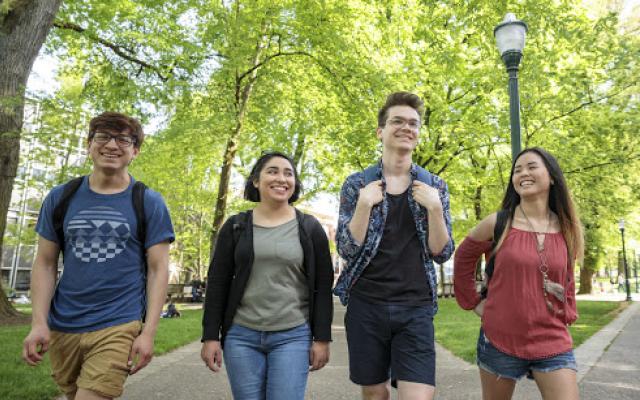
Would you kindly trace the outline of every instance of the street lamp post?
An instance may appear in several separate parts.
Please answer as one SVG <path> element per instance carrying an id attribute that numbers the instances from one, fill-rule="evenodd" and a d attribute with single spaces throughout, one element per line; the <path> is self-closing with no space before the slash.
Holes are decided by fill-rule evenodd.
<path id="1" fill-rule="evenodd" d="M 510 119 L 511 135 L 512 159 L 513 161 L 521 149 L 520 119 L 519 108 L 520 108 L 518 82 L 518 71 L 520 62 L 523 55 L 523 50 L 525 43 L 525 39 L 528 28 L 525 23 L 516 19 L 515 15 L 511 13 L 507 13 L 503 21 L 495 27 L 494 33 L 501 56 L 506 66 L 507 71 L 509 75 Z"/>
<path id="2" fill-rule="evenodd" d="M 623 265 L 625 272 L 625 278 L 626 292 L 627 296 L 625 300 L 630 301 L 632 300 L 630 292 L 629 274 L 627 262 L 626 257 L 626 253 L 624 235 L 624 219 L 620 219 L 619 224 L 619 229 L 621 233 L 622 244 L 623 256 Z"/>

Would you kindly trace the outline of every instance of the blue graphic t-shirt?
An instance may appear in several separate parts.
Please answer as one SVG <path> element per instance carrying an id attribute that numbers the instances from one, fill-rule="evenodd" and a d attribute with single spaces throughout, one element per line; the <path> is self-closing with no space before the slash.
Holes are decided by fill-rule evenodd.
<path id="1" fill-rule="evenodd" d="M 73 333 L 93 331 L 135 320 L 140 320 L 144 310 L 145 298 L 144 254 L 137 233 L 137 222 L 132 202 L 133 177 L 126 191 L 114 194 L 99 194 L 91 190 L 86 177 L 71 200 L 64 221 L 64 269 L 55 291 L 49 314 L 49 327 L 54 330 Z M 172 242 L 175 238 L 169 213 L 163 199 L 157 192 L 146 189 L 144 203 L 147 227 L 144 249 L 165 241 Z M 52 189 L 43 202 L 36 227 L 37 233 L 47 240 L 58 242 L 53 225 L 53 211 L 62 196 L 63 184 Z"/>

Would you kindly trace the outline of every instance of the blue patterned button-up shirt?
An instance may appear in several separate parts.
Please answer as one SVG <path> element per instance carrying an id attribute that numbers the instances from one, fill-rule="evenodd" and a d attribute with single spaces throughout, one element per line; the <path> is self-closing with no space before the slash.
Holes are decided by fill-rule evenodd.
<path id="1" fill-rule="evenodd" d="M 355 211 L 360 189 L 364 187 L 364 171 L 357 172 L 349 176 L 343 185 L 341 192 L 338 226 L 336 236 L 338 253 L 346 261 L 346 265 L 339 277 L 333 292 L 339 297 L 343 306 L 348 303 L 350 291 L 376 253 L 382 238 L 386 219 L 388 212 L 388 204 L 385 179 L 382 173 L 382 164 L 380 160 L 377 165 L 376 176 L 383 181 L 383 201 L 372 208 L 365 240 L 361 245 L 353 237 L 348 226 Z M 454 247 L 451 231 L 451 223 L 448 187 L 444 180 L 433 174 L 427 173 L 429 179 L 426 183 L 438 190 L 442 204 L 443 214 L 449 236 L 449 240 L 440 253 L 436 255 L 432 254 L 428 246 L 428 222 L 426 209 L 417 203 L 412 194 L 412 185 L 409 186 L 408 202 L 415 221 L 418 238 L 421 242 L 425 270 L 433 297 L 434 315 L 437 310 L 437 275 L 432 261 L 443 263 L 451 257 Z M 417 166 L 413 163 L 410 171 L 412 183 L 417 177 Z"/>

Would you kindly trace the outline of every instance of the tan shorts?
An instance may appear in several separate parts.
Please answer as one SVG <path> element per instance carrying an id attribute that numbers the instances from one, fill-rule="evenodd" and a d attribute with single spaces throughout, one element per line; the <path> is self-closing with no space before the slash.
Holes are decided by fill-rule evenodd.
<path id="1" fill-rule="evenodd" d="M 50 350 L 50 358 L 53 378 L 64 393 L 70 395 L 74 395 L 78 388 L 89 390 L 110 398 L 118 397 L 122 394 L 123 386 L 129 371 L 127 363 L 133 342 L 140 332 L 142 327 L 140 320 L 105 328 L 94 332 L 78 333 L 67 333 L 55 331 L 51 331 Z"/>

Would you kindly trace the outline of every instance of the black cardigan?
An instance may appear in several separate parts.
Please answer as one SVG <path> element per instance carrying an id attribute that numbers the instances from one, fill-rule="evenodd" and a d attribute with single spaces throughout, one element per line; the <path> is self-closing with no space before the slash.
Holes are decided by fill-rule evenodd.
<path id="1" fill-rule="evenodd" d="M 221 228 L 216 243 L 213 259 L 209 268 L 203 319 L 203 332 L 202 341 L 211 340 L 220 340 L 223 347 L 226 334 L 231 325 L 239 304 L 243 296 L 251 271 L 254 256 L 252 211 L 248 211 L 230 217 Z M 333 315 L 333 304 L 331 291 L 333 280 L 333 270 L 327 237 L 322 227 L 315 217 L 303 213 L 296 209 L 296 217 L 298 221 L 300 241 L 304 256 L 304 267 L 309 293 L 309 322 L 314 341 L 331 341 L 331 326 Z"/>

